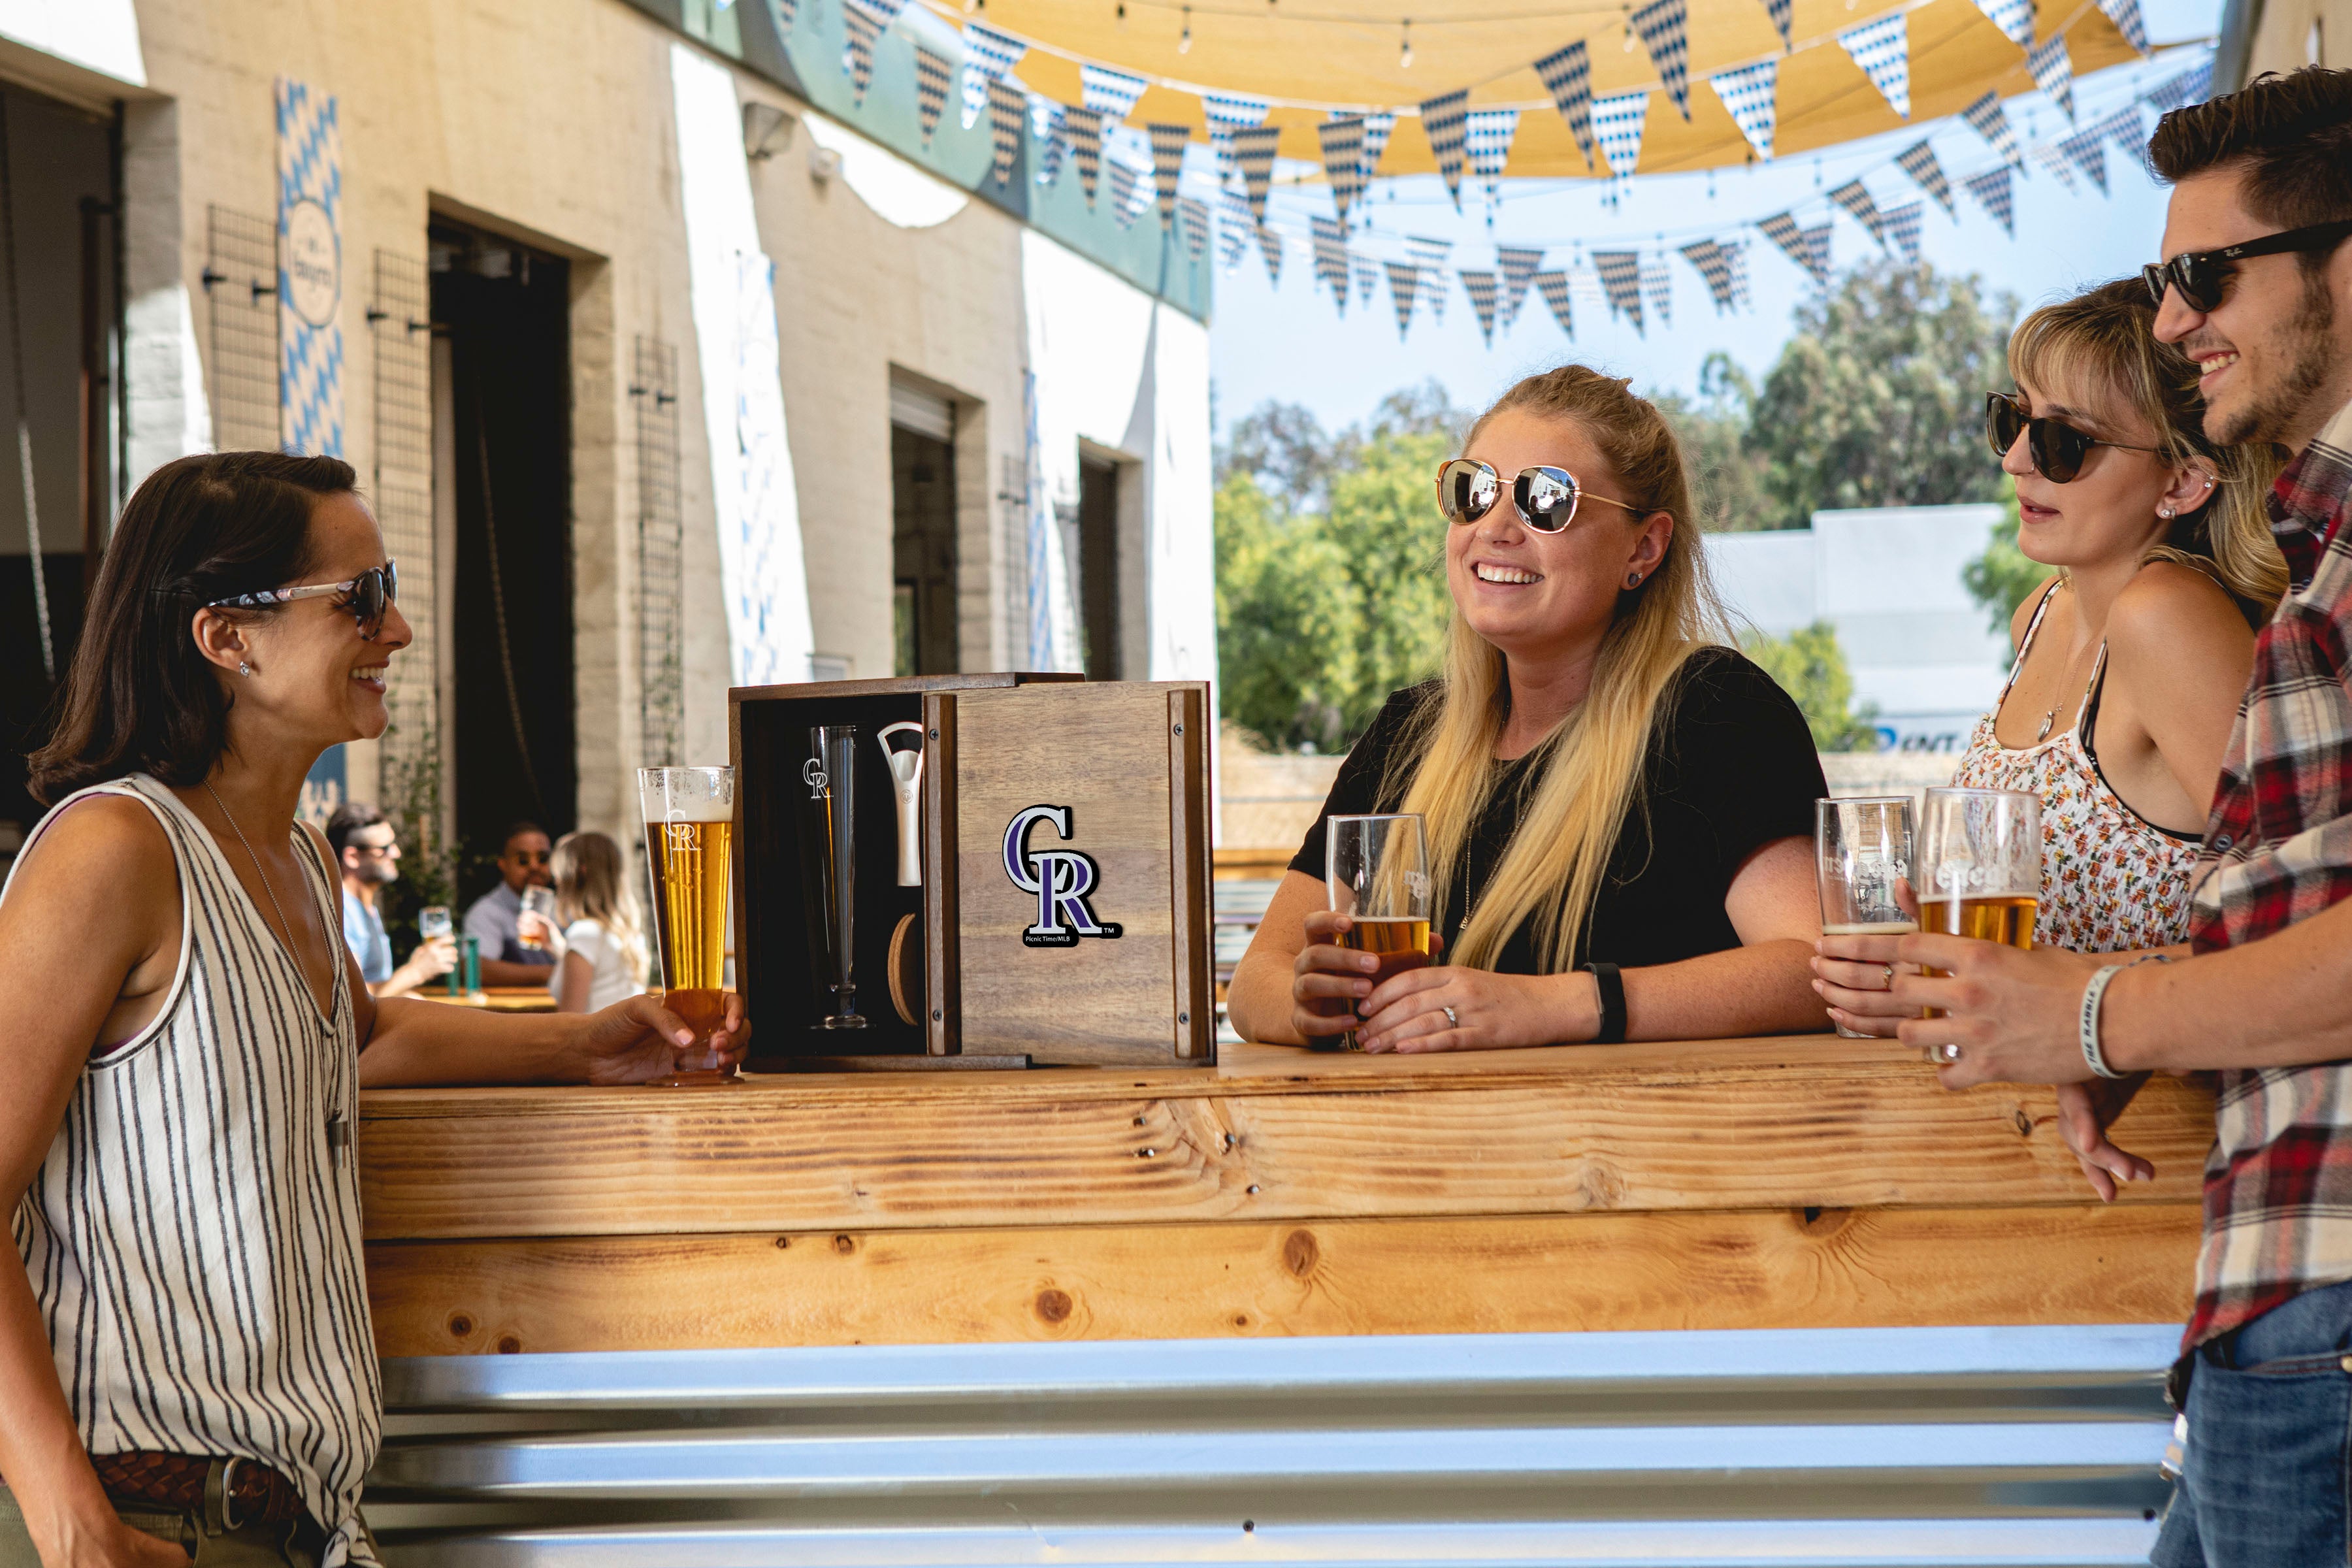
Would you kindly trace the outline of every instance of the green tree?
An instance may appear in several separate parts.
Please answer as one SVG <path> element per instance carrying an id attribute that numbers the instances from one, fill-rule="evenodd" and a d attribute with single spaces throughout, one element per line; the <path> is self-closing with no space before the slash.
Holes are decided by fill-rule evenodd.
<path id="1" fill-rule="evenodd" d="M 1356 658 L 1361 619 L 1352 583 L 1318 515 L 1289 518 L 1248 471 L 1230 472 L 1215 494 L 1214 511 L 1221 705 L 1225 715 L 1277 748 L 1295 748 L 1306 742 L 1330 749 L 1343 742 L 1349 733 L 1344 717 L 1355 700 Z"/>
<path id="2" fill-rule="evenodd" d="M 1704 531 L 1755 530 L 1783 526 L 1785 516 L 1764 489 L 1768 461 L 1746 444 L 1755 396 L 1754 384 L 1727 352 L 1716 351 L 1703 362 L 1696 400 L 1676 393 L 1651 393 L 1650 397 L 1675 429 L 1691 468 L 1698 524 Z"/>
<path id="3" fill-rule="evenodd" d="M 1824 752 L 1868 750 L 1876 747 L 1875 708 L 1866 705 L 1857 713 L 1853 707 L 1853 688 L 1851 675 L 1833 627 L 1827 621 L 1818 621 L 1780 639 L 1753 631 L 1742 638 L 1743 649 L 1795 700 L 1805 716 L 1817 748 Z"/>
<path id="4" fill-rule="evenodd" d="M 1362 731 L 1391 691 L 1426 679 L 1438 669 L 1452 605 L 1444 575 L 1444 523 L 1436 508 L 1433 474 L 1451 450 L 1451 433 L 1435 430 L 1377 435 L 1352 453 L 1350 464 L 1331 479 L 1329 509 L 1321 529 L 1347 574 L 1350 595 L 1360 607 L 1350 698 L 1342 707 L 1349 737 Z"/>
<path id="5" fill-rule="evenodd" d="M 1963 568 L 1962 580 L 1971 595 L 1988 613 L 1993 631 L 2007 638 L 2016 609 L 2052 575 L 2053 569 L 2024 555 L 2016 543 L 2020 521 L 2017 500 L 2013 493 L 2007 500 L 2004 521 L 1997 524 L 1986 551 Z"/>
<path id="6" fill-rule="evenodd" d="M 1785 527 L 1806 527 L 1812 510 L 1826 508 L 1943 504 L 2000 499 L 2002 476 L 1984 450 L 1978 423 L 1982 394 L 2003 380 L 2005 345 L 2017 304 L 2007 293 L 1987 297 L 1978 276 L 1946 277 L 1928 268 L 1879 259 L 1848 272 L 1835 290 L 1798 307 L 1795 331 L 1757 395 L 1743 446 L 1767 464 L 1762 487 Z"/>

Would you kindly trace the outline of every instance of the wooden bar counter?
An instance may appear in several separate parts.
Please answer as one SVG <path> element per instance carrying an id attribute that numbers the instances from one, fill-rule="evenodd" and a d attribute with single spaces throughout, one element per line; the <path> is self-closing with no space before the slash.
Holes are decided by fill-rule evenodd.
<path id="1" fill-rule="evenodd" d="M 1400 1058 L 1229 1046 L 1216 1068 L 761 1076 L 724 1089 L 380 1089 L 362 1096 L 359 1145 L 376 1335 L 384 1356 L 1044 1340 L 1591 1330 L 2174 1322 L 2189 1309 L 2211 1101 L 2189 1083 L 2153 1081 L 2115 1132 L 2159 1171 L 2111 1206 L 2095 1200 L 2058 1133 L 2051 1090 L 2000 1086 L 1948 1094 L 1913 1051 L 1890 1043 L 1791 1037 Z"/>

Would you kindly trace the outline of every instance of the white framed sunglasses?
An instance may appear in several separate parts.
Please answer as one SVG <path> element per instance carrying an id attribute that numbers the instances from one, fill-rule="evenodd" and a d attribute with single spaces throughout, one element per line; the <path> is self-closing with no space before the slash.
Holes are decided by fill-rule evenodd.
<path id="1" fill-rule="evenodd" d="M 353 579 L 336 583 L 260 590 L 208 602 L 205 608 L 258 607 L 340 594 L 351 595 L 351 602 L 341 606 L 354 616 L 362 640 L 373 641 L 380 635 L 386 608 L 397 600 L 397 563 L 388 560 L 383 566 L 368 570 Z"/>
<path id="2" fill-rule="evenodd" d="M 1584 489 L 1573 473 L 1557 467 L 1538 466 L 1522 470 L 1510 482 L 1507 490 L 1524 524 L 1538 532 L 1555 533 L 1564 531 L 1575 518 L 1581 499 L 1590 499 L 1615 506 L 1640 517 L 1649 510 Z M 1477 522 L 1491 511 L 1507 491 L 1499 472 L 1483 460 L 1457 458 L 1442 464 L 1436 485 L 1441 510 L 1450 522 L 1460 526 Z"/>

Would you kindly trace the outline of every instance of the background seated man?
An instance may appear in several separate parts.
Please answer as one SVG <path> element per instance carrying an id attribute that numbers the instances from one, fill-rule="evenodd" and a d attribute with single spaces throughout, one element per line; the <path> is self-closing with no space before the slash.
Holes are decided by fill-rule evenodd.
<path id="1" fill-rule="evenodd" d="M 544 986 L 559 954 L 547 942 L 554 931 L 551 922 L 524 910 L 521 899 L 526 889 L 552 887 L 549 867 L 551 845 L 549 835 L 534 822 L 519 821 L 507 829 L 496 864 L 502 880 L 467 909 L 463 920 L 464 932 L 478 941 L 480 981 L 486 986 Z M 525 930 L 541 946 L 524 946 Z"/>
<path id="2" fill-rule="evenodd" d="M 379 907 L 380 889 L 398 878 L 401 853 L 393 826 L 374 806 L 350 801 L 335 811 L 325 832 L 341 870 L 343 936 L 371 994 L 381 998 L 406 995 L 451 971 L 456 962 L 455 940 L 446 936 L 420 943 L 396 969 Z"/>

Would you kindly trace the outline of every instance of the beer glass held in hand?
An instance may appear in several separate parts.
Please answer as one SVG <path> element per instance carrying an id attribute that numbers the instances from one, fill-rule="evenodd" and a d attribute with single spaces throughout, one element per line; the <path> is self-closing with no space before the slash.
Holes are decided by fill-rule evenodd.
<path id="1" fill-rule="evenodd" d="M 1327 826 L 1327 889 L 1330 909 L 1351 917 L 1352 929 L 1339 939 L 1341 946 L 1379 955 L 1379 968 L 1370 976 L 1375 988 L 1392 975 L 1430 963 L 1430 892 L 1423 820 L 1419 815 L 1331 816 Z M 1360 1049 L 1355 1030 L 1339 1037 L 1339 1049 Z M 1335 1016 L 1349 1005 L 1335 1004 Z"/>
<path id="2" fill-rule="evenodd" d="M 1917 836 L 1918 929 L 1922 931 L 1990 941 L 2030 951 L 2038 910 L 2042 854 L 2038 796 L 2025 792 L 1953 788 L 1927 790 Z M 1927 968 L 1930 976 L 1946 973 Z"/>
<path id="3" fill-rule="evenodd" d="M 1816 841 L 1822 927 L 1824 936 L 1896 936 L 1916 931 L 1917 922 L 1899 900 L 1898 888 L 1910 875 L 1914 847 L 1911 799 L 1908 795 L 1818 799 Z M 1869 1037 L 1839 1025 L 1836 1033 L 1853 1038 Z"/>
<path id="4" fill-rule="evenodd" d="M 723 1082 L 736 1076 L 709 1041 L 724 1022 L 724 973 L 735 781 L 730 767 L 640 769 L 639 778 L 655 905 L 659 956 L 666 991 L 665 1005 L 696 1033 L 696 1042 L 680 1051 L 674 1074 L 656 1082 L 674 1085 Z"/>

